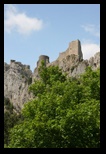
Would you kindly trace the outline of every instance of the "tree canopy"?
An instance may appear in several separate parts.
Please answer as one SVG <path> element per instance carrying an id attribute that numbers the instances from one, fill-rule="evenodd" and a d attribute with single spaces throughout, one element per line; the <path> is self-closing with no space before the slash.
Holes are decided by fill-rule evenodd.
<path id="1" fill-rule="evenodd" d="M 43 63 L 39 70 L 40 80 L 36 80 L 31 86 L 30 84 L 29 91 L 33 93 L 35 97 L 34 99 L 26 103 L 25 104 L 22 110 L 22 116 L 25 118 L 20 123 L 15 125 L 10 131 L 10 141 L 8 147 L 11 148 L 99 148 L 100 146 L 100 68 L 94 71 L 89 67 L 85 70 L 87 71 L 76 80 L 72 78 L 67 78 L 65 74 L 63 74 L 61 70 L 56 66 L 45 67 Z"/>

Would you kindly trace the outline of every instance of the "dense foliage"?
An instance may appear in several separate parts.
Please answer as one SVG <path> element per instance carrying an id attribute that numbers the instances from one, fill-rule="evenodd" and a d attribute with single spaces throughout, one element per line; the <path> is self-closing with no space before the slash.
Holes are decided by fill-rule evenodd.
<path id="1" fill-rule="evenodd" d="M 29 90 L 35 95 L 35 99 L 25 104 L 22 113 L 24 119 L 21 123 L 16 125 L 11 129 L 10 138 L 9 148 L 99 148 L 100 146 L 100 87 L 100 70 L 93 71 L 90 67 L 87 68 L 85 73 L 78 79 L 68 78 L 64 75 L 63 75 L 61 70 L 57 67 L 53 66 L 46 68 L 43 63 L 39 70 L 40 77 L 40 81 L 35 81 L 31 86 L 30 84 Z"/>

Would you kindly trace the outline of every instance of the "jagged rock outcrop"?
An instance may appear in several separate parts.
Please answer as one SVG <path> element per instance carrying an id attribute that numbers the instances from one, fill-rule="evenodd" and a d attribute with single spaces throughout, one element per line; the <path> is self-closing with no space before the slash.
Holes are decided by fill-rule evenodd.
<path id="1" fill-rule="evenodd" d="M 73 77 L 78 76 L 83 73 L 84 73 L 85 69 L 87 66 L 91 66 L 93 70 L 98 69 L 96 68 L 100 67 L 100 52 L 98 52 L 92 57 L 88 60 L 83 60 L 83 55 L 81 49 L 81 44 L 79 40 L 75 40 L 77 41 L 71 41 L 73 42 L 69 43 L 69 48 L 68 46 L 67 50 L 62 53 L 60 53 L 58 58 L 54 61 L 50 63 L 49 61 L 49 57 L 45 55 L 41 55 L 37 63 L 37 67 L 35 69 L 33 73 L 32 72 L 29 65 L 24 65 L 19 62 L 15 62 L 15 60 L 11 60 L 10 63 L 11 64 L 4 63 L 4 95 L 5 97 L 10 99 L 10 100 L 18 111 L 19 110 L 24 106 L 22 105 L 34 96 L 28 92 L 28 87 L 32 80 L 33 83 L 34 79 L 39 79 L 38 69 L 41 64 L 41 61 L 44 60 L 45 66 L 48 67 L 52 65 L 58 66 L 62 69 L 63 73 L 65 72 L 67 73 L 69 77 Z"/>
<path id="2" fill-rule="evenodd" d="M 100 67 L 100 52 L 98 52 L 93 56 L 95 57 L 91 57 L 88 62 L 89 64 L 89 66 L 91 66 L 93 70 L 98 69 L 96 68 Z"/>
<path id="3" fill-rule="evenodd" d="M 19 109 L 22 108 L 23 104 L 31 98 L 31 94 L 28 93 L 29 80 L 32 78 L 32 71 L 31 71 L 29 66 L 27 65 L 23 65 L 19 62 L 16 62 L 12 60 L 11 61 L 10 65 L 9 65 L 5 63 L 4 64 L 4 95 L 5 97 L 10 99 L 10 100 L 16 108 L 17 110 L 21 110 Z"/>
<path id="4" fill-rule="evenodd" d="M 53 62 L 48 64 L 47 67 L 51 66 L 52 65 L 56 66 L 56 65 L 60 66 L 58 67 L 61 68 L 63 72 L 67 72 L 69 77 L 73 76 L 72 77 L 78 76 L 83 73 L 84 73 L 85 70 L 87 66 L 92 66 L 90 67 L 94 70 L 98 68 L 99 66 L 100 68 L 100 52 L 98 52 L 93 56 L 95 57 L 92 57 L 88 60 L 80 60 L 78 56 L 73 54 L 71 55 L 69 55 L 63 58 L 61 61 L 57 60 Z"/>

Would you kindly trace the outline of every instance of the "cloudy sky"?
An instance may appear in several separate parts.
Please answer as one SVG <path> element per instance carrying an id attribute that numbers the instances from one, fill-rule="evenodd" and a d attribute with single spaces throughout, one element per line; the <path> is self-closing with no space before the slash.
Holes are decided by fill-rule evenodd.
<path id="1" fill-rule="evenodd" d="M 24 64 L 30 65 L 32 72 L 36 66 L 36 64 L 40 55 L 48 55 L 50 58 L 50 62 L 54 61 L 59 55 L 59 53 L 64 51 L 68 48 L 69 42 L 78 39 L 81 41 L 81 45 L 84 59 L 88 59 L 92 56 L 97 52 L 100 51 L 100 4 L 5 4 L 4 7 L 4 61 L 9 64 L 11 59 L 22 62 Z"/>

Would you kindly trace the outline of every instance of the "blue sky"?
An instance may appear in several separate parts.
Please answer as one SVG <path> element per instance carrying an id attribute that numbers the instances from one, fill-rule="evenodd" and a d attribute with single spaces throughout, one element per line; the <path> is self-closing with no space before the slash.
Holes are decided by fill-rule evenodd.
<path id="1" fill-rule="evenodd" d="M 68 48 L 69 42 L 78 39 L 81 41 L 81 45 L 84 59 L 88 59 L 92 56 L 97 52 L 100 51 L 100 4 L 5 4 L 4 7 L 4 61 L 9 64 L 11 59 L 22 62 L 24 64 L 30 65 L 32 72 L 36 66 L 36 64 L 40 55 L 48 55 L 50 58 L 50 62 L 51 62 L 57 59 L 59 55 L 59 53 L 64 51 Z"/>

